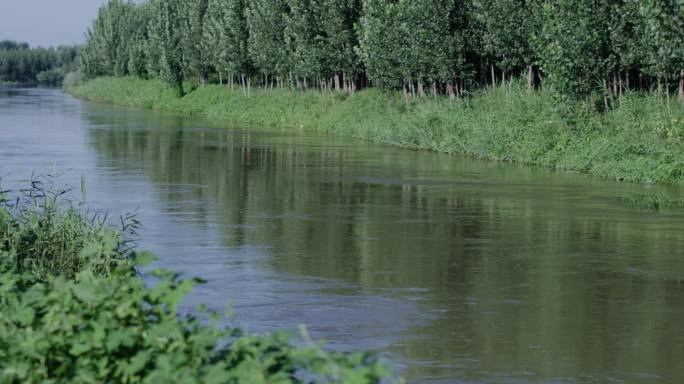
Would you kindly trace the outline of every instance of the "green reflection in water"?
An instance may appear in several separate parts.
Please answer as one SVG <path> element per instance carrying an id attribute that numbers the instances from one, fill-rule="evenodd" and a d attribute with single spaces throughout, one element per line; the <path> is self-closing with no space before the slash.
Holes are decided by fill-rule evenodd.
<path id="1" fill-rule="evenodd" d="M 660 193 L 682 198 L 682 189 L 611 183 L 582 176 L 443 155 L 398 150 L 329 137 L 314 137 L 253 128 L 212 128 L 210 123 L 194 119 L 90 106 L 85 115 L 93 126 L 89 133 L 92 146 L 108 165 L 145 173 L 156 185 L 187 184 L 207 186 L 190 190 L 184 199 L 210 199 L 216 203 L 212 213 L 195 205 L 175 208 L 198 217 L 215 216 L 225 247 L 269 246 L 268 265 L 277 270 L 302 276 L 333 278 L 356 284 L 366 290 L 420 300 L 420 307 L 434 314 L 434 321 L 417 323 L 408 333 L 392 341 L 392 351 L 408 358 L 408 377 L 419 382 L 434 379 L 492 382 L 603 382 L 613 379 L 631 382 L 684 382 L 684 213 L 680 210 L 645 212 L 619 205 L 615 198 L 626 193 Z M 159 188 L 160 200 L 179 198 Z"/>

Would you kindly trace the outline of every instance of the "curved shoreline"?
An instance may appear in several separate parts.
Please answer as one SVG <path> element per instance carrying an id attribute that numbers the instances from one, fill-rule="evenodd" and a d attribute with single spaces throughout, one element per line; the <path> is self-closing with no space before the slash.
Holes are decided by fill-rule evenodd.
<path id="1" fill-rule="evenodd" d="M 523 84 L 486 90 L 465 101 L 428 97 L 407 103 L 400 93 L 389 94 L 373 89 L 363 90 L 351 96 L 314 91 L 302 92 L 283 89 L 253 90 L 248 99 L 239 88 L 233 90 L 217 85 L 199 87 L 178 99 L 172 89 L 160 81 L 128 77 L 102 77 L 65 89 L 71 94 L 79 98 L 96 102 L 202 116 L 215 119 L 283 127 L 357 138 L 404 148 L 471 155 L 478 158 L 514 162 L 588 174 L 593 176 L 622 181 L 684 185 L 684 106 L 675 102 L 669 106 L 656 95 L 631 94 L 625 97 L 620 107 L 605 114 L 596 113 L 576 118 L 571 123 L 556 111 L 552 95 L 544 90 L 528 95 Z"/>

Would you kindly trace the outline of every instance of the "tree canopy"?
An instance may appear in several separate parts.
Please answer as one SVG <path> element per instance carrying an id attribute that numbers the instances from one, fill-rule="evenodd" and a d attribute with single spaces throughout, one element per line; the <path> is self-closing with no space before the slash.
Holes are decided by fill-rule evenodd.
<path id="1" fill-rule="evenodd" d="M 410 95 L 439 94 L 459 95 L 477 88 L 509 80 L 514 76 L 526 77 L 530 88 L 540 84 L 551 87 L 568 100 L 581 100 L 601 95 L 607 101 L 627 90 L 659 86 L 673 90 L 679 85 L 684 99 L 684 3 L 680 0 L 504 0 L 495 2 L 476 0 L 153 0 L 142 4 L 121 0 L 110 0 L 101 9 L 88 34 L 88 40 L 82 56 L 82 65 L 86 76 L 133 75 L 162 78 L 182 90 L 182 82 L 256 83 L 262 86 L 316 87 L 350 92 L 357 87 L 371 85 L 386 89 L 402 89 Z"/>

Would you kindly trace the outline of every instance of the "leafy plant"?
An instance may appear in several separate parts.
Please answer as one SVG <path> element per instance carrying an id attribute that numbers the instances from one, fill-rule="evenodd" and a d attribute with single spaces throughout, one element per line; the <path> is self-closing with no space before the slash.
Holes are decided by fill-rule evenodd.
<path id="1" fill-rule="evenodd" d="M 41 279 L 31 273 L 19 273 L 5 255 L 0 260 L 0 379 L 4 383 L 31 383 L 48 382 L 93 383 L 110 382 L 133 383 L 377 383 L 389 373 L 373 354 L 364 353 L 350 354 L 327 353 L 317 345 L 293 347 L 285 334 L 247 335 L 237 329 L 220 327 L 220 315 L 209 313 L 210 322 L 206 324 L 194 315 L 179 315 L 178 306 L 198 280 L 180 280 L 178 273 L 159 269 L 150 274 L 159 280 L 149 289 L 142 280 L 132 273 L 130 268 L 119 267 L 108 277 L 99 277 L 88 270 L 78 273 L 73 280 L 63 276 Z M 145 254 L 137 254 L 136 264 L 150 257 Z"/>
<path id="2" fill-rule="evenodd" d="M 330 353 L 309 341 L 305 346 L 295 347 L 284 333 L 257 335 L 247 334 L 236 328 L 222 326 L 223 316 L 200 307 L 194 314 L 182 314 L 177 310 L 184 298 L 201 279 L 180 279 L 180 273 L 167 270 L 155 270 L 147 275 L 155 280 L 149 287 L 136 270 L 154 260 L 154 256 L 146 252 L 133 252 L 121 232 L 105 228 L 104 221 L 91 219 L 65 197 L 67 192 L 53 189 L 48 181 L 32 180 L 14 205 L 7 202 L 7 192 L 0 193 L 0 292 L 0 383 L 255 383 L 379 383 L 390 374 L 374 353 Z"/>
<path id="3" fill-rule="evenodd" d="M 128 263 L 128 256 L 134 244 L 138 223 L 132 214 L 121 219 L 122 226 L 118 230 L 105 226 L 106 218 L 95 214 L 91 215 L 87 210 L 69 200 L 68 190 L 56 188 L 52 176 L 29 179 L 27 187 L 17 192 L 15 199 L 9 199 L 8 192 L 4 193 L 5 197 L 0 202 L 0 250 L 8 255 L 18 270 L 29 272 L 42 277 L 49 275 L 63 275 L 71 277 L 84 270 L 89 270 L 96 275 L 105 276 L 118 267 Z"/>

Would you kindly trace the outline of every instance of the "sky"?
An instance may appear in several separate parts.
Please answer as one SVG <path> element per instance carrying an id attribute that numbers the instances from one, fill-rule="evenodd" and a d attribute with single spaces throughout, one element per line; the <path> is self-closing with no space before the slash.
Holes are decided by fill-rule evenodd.
<path id="1" fill-rule="evenodd" d="M 99 6 L 107 0 L 0 0 L 0 40 L 8 39 L 23 42 L 27 42 L 32 46 L 55 46 L 63 44 L 76 44 L 85 42 L 84 34 L 96 16 Z"/>

